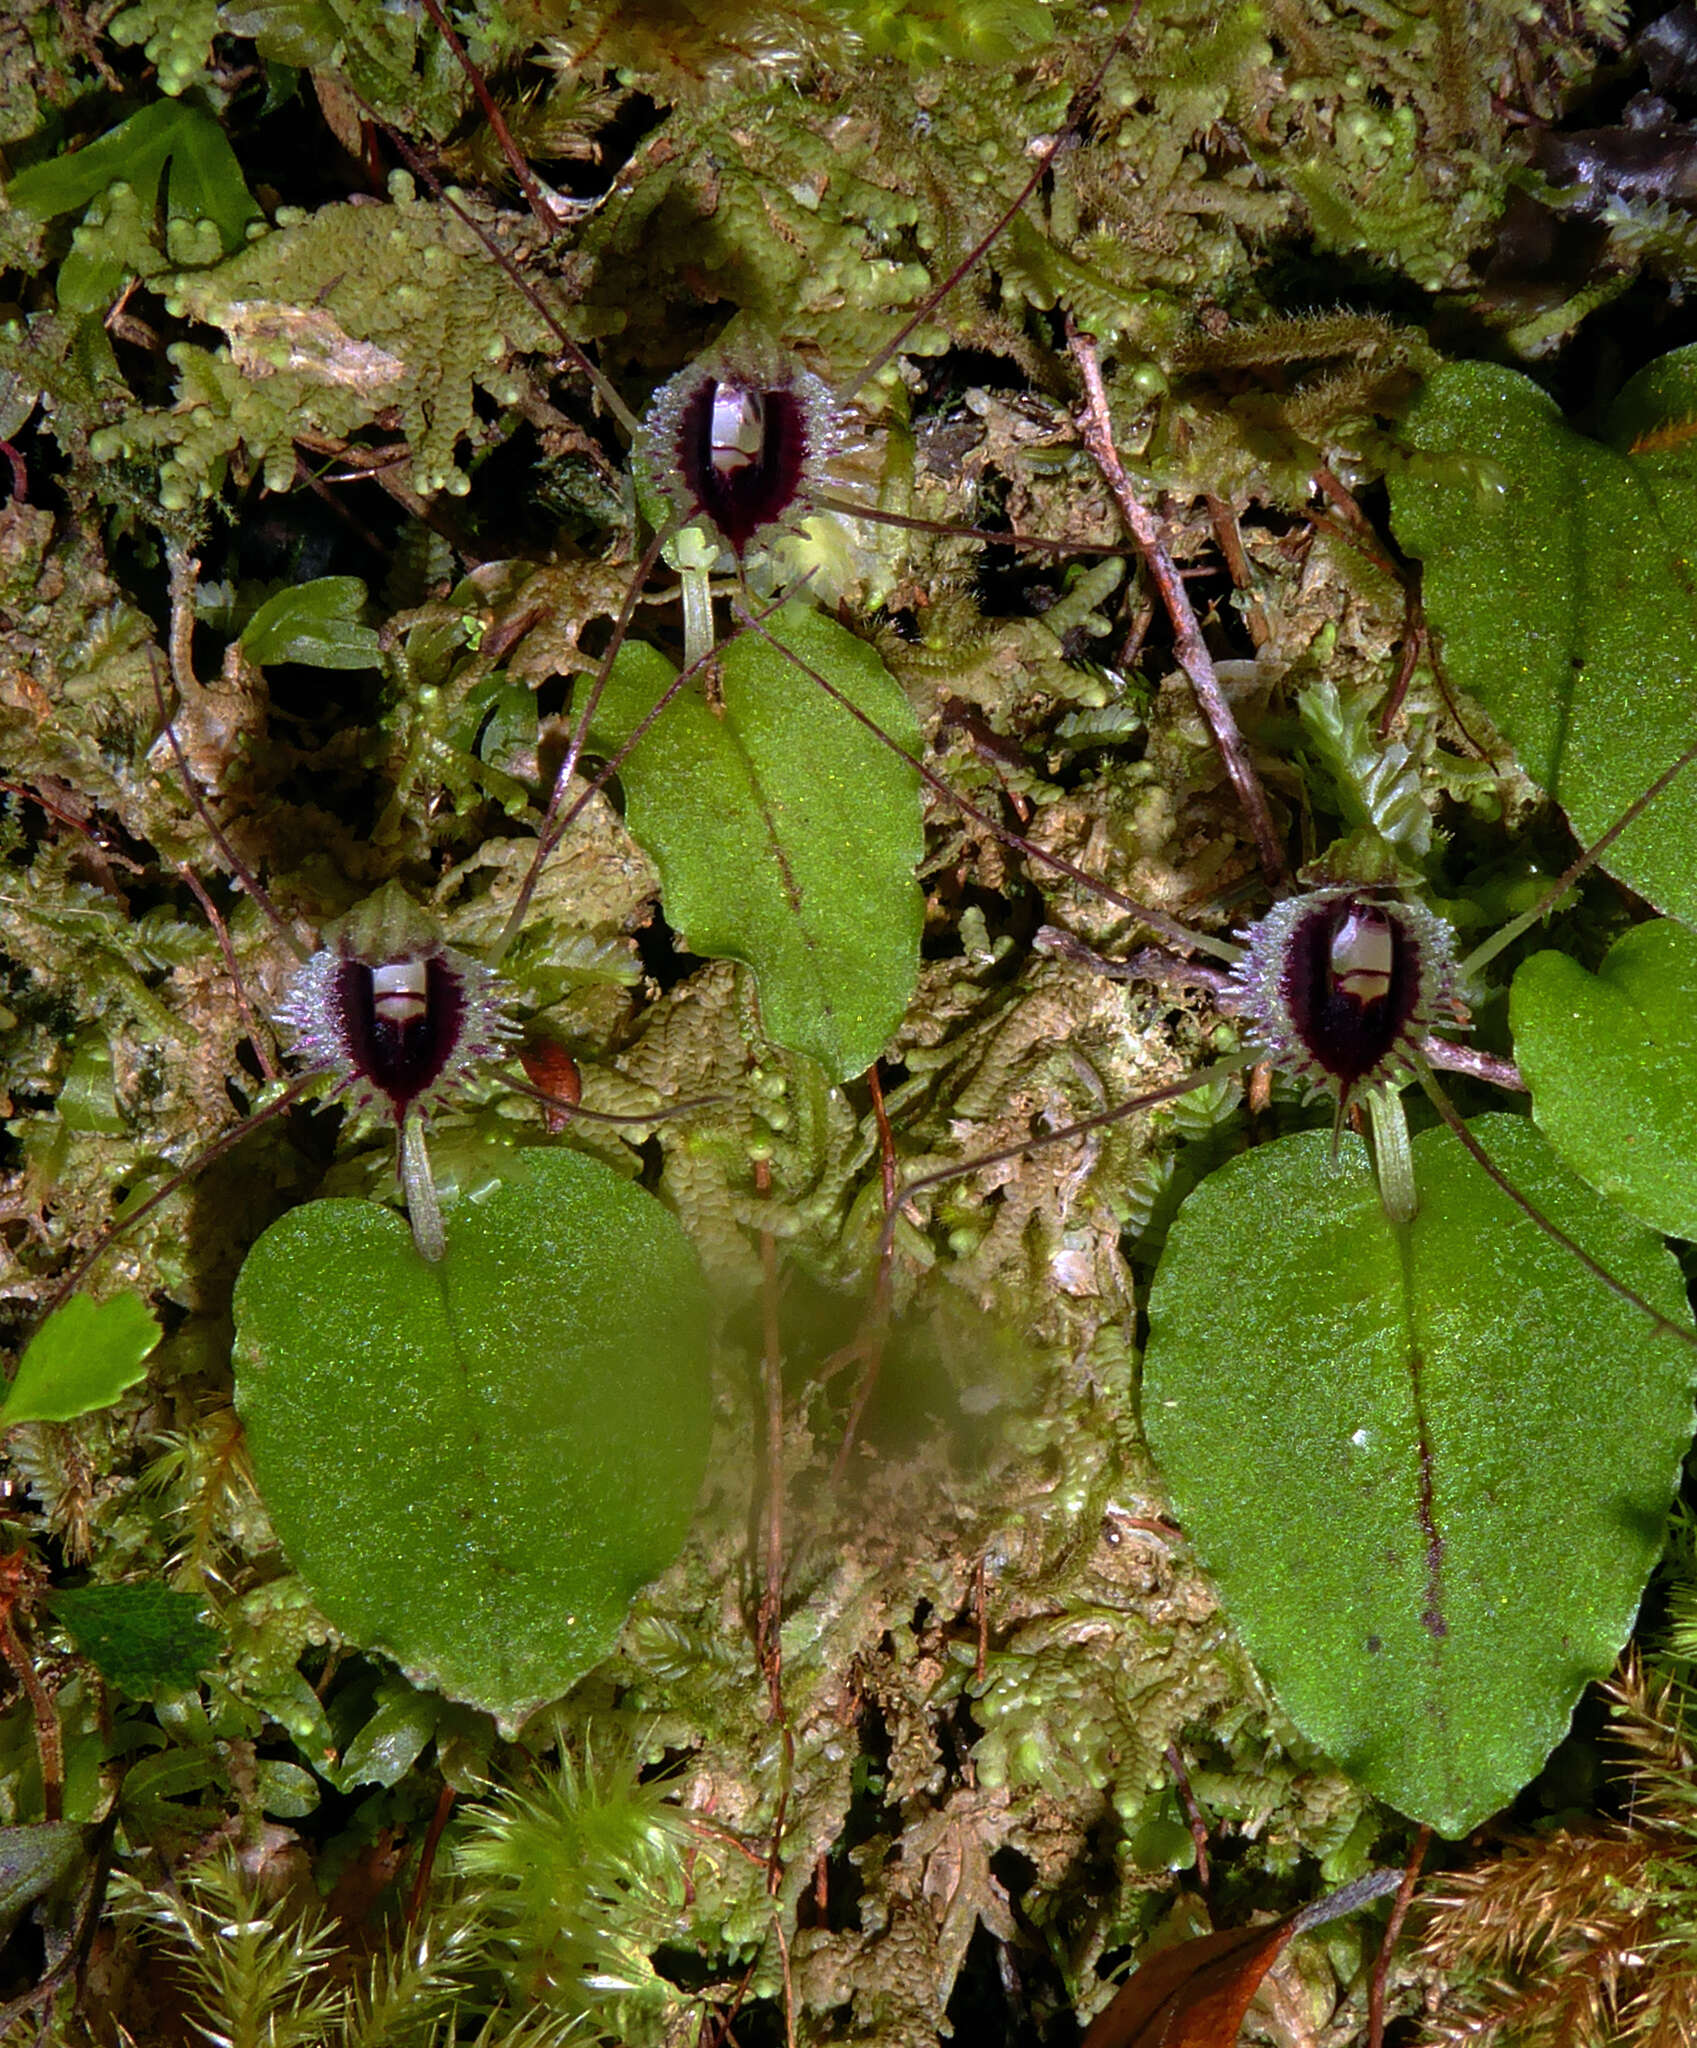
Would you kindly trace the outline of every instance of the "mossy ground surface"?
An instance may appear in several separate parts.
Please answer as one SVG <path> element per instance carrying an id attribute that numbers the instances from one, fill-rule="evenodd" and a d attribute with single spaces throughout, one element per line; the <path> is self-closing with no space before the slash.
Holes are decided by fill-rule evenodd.
<path id="1" fill-rule="evenodd" d="M 57 1584 L 160 1584 L 201 1597 L 218 1646 L 202 1682 L 132 1698 L 101 1680 L 41 1603 L 21 1623 L 62 1722 L 76 1856 L 34 1888 L 6 1966 L 18 1991 L 59 1959 L 94 1865 L 116 1869 L 98 1934 L 47 2008 L 50 2039 L 387 2041 L 853 2042 L 1074 2042 L 1127 1961 L 1197 1924 L 1190 1796 L 1212 1832 L 1215 1921 L 1284 1909 L 1407 1850 L 1409 1829 L 1302 1742 L 1261 1688 L 1166 1508 L 1137 1424 L 1139 1305 L 1179 1199 L 1248 1133 L 1235 1083 L 935 1190 L 903 1218 L 880 1383 L 839 1473 L 884 1196 L 874 1100 L 767 1041 L 748 972 L 679 951 L 613 793 L 590 803 L 547 867 L 506 968 L 526 1018 L 576 1055 L 588 1105 L 627 1115 L 701 1099 L 630 1142 L 611 1124 L 551 1137 L 534 1105 L 489 1084 L 431 1127 L 446 1196 L 516 1145 L 579 1143 L 641 1180 L 684 1224 L 718 1304 L 713 1455 L 693 1535 L 604 1666 L 512 1740 L 335 1636 L 280 1553 L 246 1464 L 229 1371 L 233 1276 L 267 1222 L 318 1193 L 393 1194 L 391 1134 L 294 1109 L 230 1151 L 109 1253 L 89 1285 L 144 1290 L 167 1322 L 146 1386 L 77 1423 L 23 1425 L 6 1442 L 14 1526 Z M 453 947 L 487 952 L 519 890 L 572 702 L 609 642 L 642 547 L 622 431 L 567 364 L 534 292 L 633 407 L 736 322 L 846 385 L 995 219 L 1105 53 L 1110 25 L 1075 5 L 518 6 L 455 18 L 523 150 L 559 195 L 549 236 L 523 210 L 464 76 L 423 16 L 353 0 L 194 8 L 143 0 L 114 17 L 25 8 L 0 33 L 0 141 L 33 206 L 0 213 L 0 430 L 25 482 L 0 509 L 0 1309 L 17 1337 L 126 1196 L 188 1162 L 266 1095 L 253 1050 L 294 962 L 231 868 L 258 875 L 300 940 L 393 877 L 431 905 Z M 1614 14 L 1217 6 L 1153 3 L 1029 206 L 860 396 L 835 469 L 844 499 L 1071 544 L 1071 558 L 844 520 L 813 540 L 811 595 L 879 649 L 911 701 L 936 776 L 1113 890 L 1217 932 L 1265 901 L 1248 832 L 1140 573 L 1078 437 L 1067 321 L 1100 338 L 1118 441 L 1189 585 L 1297 861 L 1355 822 L 1345 789 L 1384 754 L 1373 724 L 1402 665 L 1403 794 L 1455 841 L 1452 914 L 1500 922 L 1550 825 L 1507 753 L 1442 691 L 1382 527 L 1399 412 L 1440 350 L 1538 363 L 1574 410 L 1688 332 L 1689 215 L 1631 189 L 1584 193 L 1538 166 L 1543 125 L 1611 129 L 1640 74 Z M 1129 925 L 1106 901 L 930 795 L 918 988 L 880 1068 L 899 1177 L 1012 1146 L 1188 1072 L 1227 1041 L 1201 993 L 1101 977 L 1033 943 L 1045 923 L 1112 953 Z M 1293 1947 L 1256 2023 L 1287 2048 L 1362 2035 L 1370 1916 Z M 251 660 L 237 636 L 268 596 L 330 574 L 363 580 L 366 665 Z M 43 1821 L 35 1721 L 22 1694 L 0 1718 L 0 1823 Z M 781 1688 L 756 1651 L 770 1472 L 782 1467 Z M 65 153 L 162 104 L 181 111 L 91 184 Z M 782 1440 L 764 1443 L 763 1327 L 782 1347 Z M 662 571 L 632 630 L 678 652 Z M 1444 1995 L 1433 1964 L 1392 1974 L 1393 2011 Z M 1576 1799 L 1593 1750 L 1581 1739 L 1535 1802 Z M 1336 692 L 1329 741 L 1291 707 L 1319 684 Z M 159 738 L 163 688 L 204 810 Z M 1305 1114 L 1293 1089 L 1263 1112 L 1262 1135 Z"/>

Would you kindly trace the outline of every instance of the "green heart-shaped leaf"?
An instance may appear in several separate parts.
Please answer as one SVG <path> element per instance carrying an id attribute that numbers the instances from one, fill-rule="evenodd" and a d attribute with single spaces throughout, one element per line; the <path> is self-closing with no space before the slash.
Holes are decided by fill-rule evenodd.
<path id="1" fill-rule="evenodd" d="M 622 768 L 628 827 L 659 867 L 666 915 L 690 951 L 747 963 L 757 976 L 763 1026 L 775 1043 L 817 1059 L 835 1081 L 857 1076 L 873 1063 L 904 1015 L 916 984 L 923 903 L 913 872 L 923 846 L 918 775 L 778 649 L 752 631 L 721 652 L 721 706 L 688 688 L 664 710 Z M 873 649 L 819 613 L 793 604 L 765 628 L 911 754 L 922 742 L 911 707 Z M 653 648 L 627 644 L 618 657 L 597 712 L 592 741 L 612 752 L 676 679 L 676 670 Z"/>
<path id="2" fill-rule="evenodd" d="M 1689 1351 L 1603 1287 L 1488 1180 L 1446 1130 L 1413 1141 L 1421 1209 L 1404 1231 L 1386 1220 L 1360 1141 L 1346 1139 L 1340 1171 L 1328 1171 L 1329 1136 L 1312 1132 L 1243 1154 L 1204 1181 L 1181 1209 L 1154 1285 L 1143 1384 L 1143 1424 L 1175 1503 L 1251 1653 L 1297 1727 L 1387 1801 L 1447 1835 L 1460 1835 L 1517 1794 L 1562 1734 L 1582 1685 L 1607 1670 L 1626 1637 L 1660 1546 L 1668 1504 L 1692 1428 Z M 1471 1125 L 1495 1160 L 1544 1213 L 1669 1317 L 1686 1317 L 1677 1266 L 1659 1243 L 1563 1170 L 1527 1120 L 1499 1114 Z"/>
<path id="3" fill-rule="evenodd" d="M 598 1162 L 563 1149 L 519 1153 L 487 1197 L 462 1199 L 449 1213 L 447 1254 L 434 1265 L 419 1258 L 404 1220 L 388 1209 L 350 1200 L 311 1202 L 272 1225 L 245 1262 L 235 1292 L 237 1397 L 260 1489 L 285 1550 L 327 1617 L 352 1642 L 389 1653 L 416 1682 L 493 1712 L 507 1729 L 570 1686 L 611 1650 L 633 1594 L 672 1562 L 686 1532 L 705 1464 L 709 1414 L 706 1301 L 692 1251 L 661 1204 Z"/>
<path id="4" fill-rule="evenodd" d="M 1590 1183 L 1642 1222 L 1674 1236 L 1697 1238 L 1697 1122 L 1691 1110 L 1697 1095 L 1697 933 L 1664 919 L 1636 927 L 1615 944 L 1595 977 L 1566 955 L 1544 951 L 1522 962 L 1513 982 L 1510 1015 L 1517 1062 L 1532 1091 L 1534 1117 L 1564 1160 Z"/>
<path id="5" fill-rule="evenodd" d="M 1527 773 L 1564 807 L 1582 840 L 1597 839 L 1691 742 L 1691 706 L 1697 693 L 1697 611 L 1689 538 L 1697 526 L 1697 350 L 1687 348 L 1654 363 L 1627 386 L 1611 410 L 1602 442 L 1572 432 L 1547 394 L 1525 377 L 1491 364 L 1447 364 L 1431 377 L 1408 418 L 1407 432 L 1423 455 L 1391 483 L 1394 522 L 1399 542 L 1422 560 L 1425 612 L 1441 638 L 1446 671 L 1503 727 Z M 1697 777 L 1682 776 L 1603 856 L 1603 865 L 1665 912 L 1697 924 Z"/>

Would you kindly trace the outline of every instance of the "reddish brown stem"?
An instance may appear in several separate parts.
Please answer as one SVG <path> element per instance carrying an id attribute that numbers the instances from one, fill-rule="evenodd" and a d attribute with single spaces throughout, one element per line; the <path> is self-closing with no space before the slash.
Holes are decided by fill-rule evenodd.
<path id="1" fill-rule="evenodd" d="M 213 930 L 231 980 L 235 1000 L 265 1079 L 274 1083 L 280 1080 L 280 1072 L 270 1054 L 267 1034 L 262 1032 L 259 1022 L 249 1003 L 226 923 L 199 878 L 187 864 L 179 863 L 177 871 L 195 896 Z"/>
<path id="2" fill-rule="evenodd" d="M 1369 1989 L 1368 2048 L 1382 2048 L 1386 1988 L 1391 1961 L 1432 1835 L 1431 1827 L 1422 1825 L 1418 1831 L 1393 1903 L 1384 1938 L 1376 1959 Z"/>
<path id="3" fill-rule="evenodd" d="M 1133 491 L 1115 443 L 1094 339 L 1072 330 L 1069 344 L 1086 392 L 1081 428 L 1086 449 L 1104 476 L 1163 601 L 1173 627 L 1176 658 L 1189 679 L 1247 819 L 1264 874 L 1272 884 L 1282 882 L 1285 872 L 1283 853 L 1263 789 L 1215 670 L 1181 577 L 1161 537 L 1158 523 Z"/>
<path id="4" fill-rule="evenodd" d="M 1234 585 L 1247 598 L 1242 613 L 1256 649 L 1266 645 L 1271 636 L 1271 630 L 1258 595 L 1253 569 L 1244 546 L 1236 514 L 1231 505 L 1210 492 L 1205 498 L 1212 526 Z"/>
<path id="5" fill-rule="evenodd" d="M 385 134 L 408 171 L 423 183 L 434 198 L 459 220 L 480 242 L 511 283 L 524 296 L 557 339 L 563 352 L 590 383 L 600 400 L 633 438 L 641 433 L 641 423 L 603 372 L 577 343 L 534 285 L 518 271 L 487 229 L 449 192 L 405 136 L 382 120 L 370 103 L 349 90 L 367 121 Z"/>
<path id="6" fill-rule="evenodd" d="M 558 232 L 560 223 L 546 200 L 530 166 L 514 140 L 499 107 L 490 92 L 480 69 L 476 66 L 436 0 L 423 0 L 425 11 L 465 75 L 483 113 L 536 221 L 550 237 Z"/>
<path id="7" fill-rule="evenodd" d="M 852 383 L 838 391 L 837 396 L 846 403 L 877 376 L 902 348 L 911 335 L 970 273 L 1050 174 L 1061 148 L 1076 133 L 1102 85 L 1113 61 L 1126 45 L 1141 12 L 1141 0 L 1137 1 L 1091 79 L 1076 97 L 1064 123 L 1038 157 L 1026 181 L 989 228 L 958 261 L 938 287 L 928 295 Z"/>
<path id="8" fill-rule="evenodd" d="M 1397 673 L 1380 713 L 1378 728 L 1380 742 L 1386 740 L 1405 699 L 1426 644 L 1427 637 L 1415 594 L 1410 590 L 1405 601 L 1405 614 L 1402 647 Z"/>
<path id="9" fill-rule="evenodd" d="M 1193 1791 L 1181 1753 L 1174 1743 L 1165 1747 L 1164 1755 L 1186 1816 L 1195 1849 L 1198 1886 L 1205 1900 L 1209 1894 L 1211 1883 L 1207 1822 Z"/>
<path id="10" fill-rule="evenodd" d="M 1376 530 L 1353 495 L 1327 466 L 1321 464 L 1312 472 L 1315 488 L 1344 514 L 1345 524 L 1332 526 L 1350 545 L 1369 559 L 1384 573 L 1400 580 L 1401 572 L 1380 543 Z"/>
<path id="11" fill-rule="evenodd" d="M 445 1781 L 440 1789 L 421 1851 L 418 1869 L 409 1896 L 406 1912 L 406 1923 L 409 1927 L 417 1923 L 428 1890 L 438 1846 L 458 1795 L 454 1787 Z"/>
<path id="12" fill-rule="evenodd" d="M 54 1824 L 63 1818 L 64 1763 L 62 1734 L 54 1705 L 15 1626 L 11 1612 L 0 1615 L 0 1652 L 17 1676 L 29 1700 L 34 1721 L 43 1788 L 44 1818 Z"/>
<path id="13" fill-rule="evenodd" d="M 758 1234 L 762 1279 L 762 1388 L 764 1400 L 765 1483 L 762 1510 L 762 1588 L 757 1617 L 756 1640 L 757 1656 L 768 1686 L 768 1717 L 775 1725 L 783 1723 L 781 1622 L 782 1616 L 784 1475 L 783 1454 L 784 1413 L 777 1249 L 774 1233 L 764 1229 Z M 770 1163 L 762 1159 L 754 1163 L 755 1186 L 763 1199 L 771 1193 Z"/>

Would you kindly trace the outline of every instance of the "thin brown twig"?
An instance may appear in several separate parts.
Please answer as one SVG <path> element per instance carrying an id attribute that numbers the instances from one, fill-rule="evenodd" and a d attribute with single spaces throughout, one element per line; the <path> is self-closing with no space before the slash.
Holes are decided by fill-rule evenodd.
<path id="1" fill-rule="evenodd" d="M 423 497 L 405 480 L 411 469 L 411 449 L 405 442 L 371 452 L 358 449 L 343 440 L 300 430 L 293 435 L 298 450 L 304 447 L 309 453 L 334 455 L 357 473 L 343 481 L 374 480 L 401 510 L 436 533 L 462 562 L 473 568 L 480 565 L 484 558 L 468 535 L 441 507 L 437 500 Z"/>
<path id="2" fill-rule="evenodd" d="M 511 262 L 487 228 L 458 201 L 400 131 L 384 121 L 371 104 L 350 88 L 350 95 L 374 130 L 385 135 L 408 171 L 426 185 L 431 195 L 475 236 L 556 337 L 564 354 L 588 381 L 604 405 L 634 439 L 642 432 L 642 423 L 624 401 L 616 388 L 576 341 L 534 285 Z"/>
<path id="3" fill-rule="evenodd" d="M 1378 734 L 1381 744 L 1388 740 L 1391 728 L 1405 700 L 1427 642 L 1427 634 L 1415 594 L 1411 590 L 1405 594 L 1404 627 L 1398 669 L 1379 716 Z"/>
<path id="4" fill-rule="evenodd" d="M 560 221 L 548 204 L 526 158 L 519 149 L 480 69 L 474 64 L 437 0 L 423 0 L 424 8 L 466 78 L 536 221 L 550 237 L 558 233 Z"/>
<path id="5" fill-rule="evenodd" d="M 42 1778 L 45 1821 L 56 1824 L 63 1816 L 64 1766 L 62 1733 L 54 1705 L 16 1628 L 10 1605 L 0 1616 L 0 1653 L 12 1668 L 31 1703 Z"/>
<path id="6" fill-rule="evenodd" d="M 1182 1755 L 1175 1744 L 1168 1744 L 1164 1751 L 1164 1757 L 1172 1774 L 1181 1804 L 1186 1815 L 1196 1854 L 1196 1871 L 1198 1886 L 1206 1900 L 1212 1886 L 1208 1847 L 1209 1832 L 1207 1822 L 1194 1793 Z"/>
<path id="7" fill-rule="evenodd" d="M 295 453 L 297 481 L 304 484 L 357 541 L 387 566 L 392 551 L 353 510 L 342 494 L 330 488 L 331 482 L 344 480 L 327 478 L 307 462 L 297 446 Z M 370 472 L 360 471 L 346 481 L 363 480 Z"/>
<path id="8" fill-rule="evenodd" d="M 794 1991 L 789 1944 L 783 1929 L 781 1919 L 774 1915 L 773 1930 L 779 1947 L 782 1977 L 786 2048 L 795 2048 L 796 2039 Z"/>
<path id="9" fill-rule="evenodd" d="M 1244 545 L 1236 513 L 1227 501 L 1209 492 L 1205 500 L 1212 526 L 1234 585 L 1244 596 L 1243 616 L 1256 649 L 1266 645 L 1271 637 L 1271 629 L 1258 593 L 1254 572 Z"/>
<path id="10" fill-rule="evenodd" d="M 1376 1959 L 1369 1989 L 1368 2048 L 1382 2048 L 1386 1989 L 1391 1961 L 1432 1835 L 1431 1827 L 1423 1824 L 1418 1831 L 1394 1899 L 1384 1938 Z"/>
<path id="11" fill-rule="evenodd" d="M 1314 487 L 1344 514 L 1344 523 L 1325 521 L 1339 536 L 1386 574 L 1402 581 L 1401 571 L 1385 550 L 1372 523 L 1354 496 L 1329 467 L 1321 463 L 1312 472 Z"/>
<path id="12" fill-rule="evenodd" d="M 764 1414 L 765 1485 L 762 1506 L 762 1584 L 756 1623 L 756 1652 L 768 1687 L 768 1717 L 775 1726 L 783 1722 L 781 1621 L 782 1609 L 784 1500 L 782 1347 L 778 1308 L 777 1238 L 764 1228 L 759 1233 L 762 1291 L 763 1342 L 761 1367 Z M 763 1199 L 771 1193 L 770 1163 L 762 1159 L 755 1161 L 755 1186 Z"/>
<path id="13" fill-rule="evenodd" d="M 1181 577 L 1161 537 L 1158 523 L 1134 492 L 1114 440 L 1095 341 L 1069 324 L 1069 346 L 1084 385 L 1085 402 L 1080 424 L 1085 447 L 1103 474 L 1164 603 L 1174 630 L 1175 656 L 1190 682 L 1246 816 L 1264 873 L 1270 882 L 1280 883 L 1286 874 L 1283 852 L 1258 775 L 1219 681 Z"/>
<path id="14" fill-rule="evenodd" d="M 439 1792 L 421 1851 L 418 1869 L 410 1892 L 405 1916 L 406 1924 L 410 1927 L 417 1923 L 428 1889 L 438 1845 L 458 1795 L 454 1786 L 445 1780 Z"/>
<path id="15" fill-rule="evenodd" d="M 266 1034 L 262 1033 L 257 1016 L 249 1002 L 226 923 L 201 881 L 187 863 L 177 863 L 179 873 L 196 898 L 213 930 L 231 980 L 235 1000 L 265 1079 L 269 1082 L 279 1082 L 281 1074 L 270 1053 Z"/>

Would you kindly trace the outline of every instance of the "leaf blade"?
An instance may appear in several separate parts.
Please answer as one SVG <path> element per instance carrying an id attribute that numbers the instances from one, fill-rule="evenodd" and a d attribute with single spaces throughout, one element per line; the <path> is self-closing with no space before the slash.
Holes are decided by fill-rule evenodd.
<path id="1" fill-rule="evenodd" d="M 766 641 L 746 634 L 723 651 L 723 717 L 695 693 L 684 693 L 663 712 L 623 768 L 628 826 L 659 866 L 667 915 L 693 952 L 745 962 L 757 975 L 764 1028 L 777 1043 L 817 1059 L 834 1081 L 851 1078 L 869 1067 L 902 1019 L 916 983 L 923 906 L 913 872 L 923 846 L 916 774 Z M 766 629 L 838 687 L 911 754 L 921 742 L 911 709 L 873 650 L 818 613 L 792 604 Z M 674 672 L 654 650 L 634 645 L 622 651 L 597 714 L 594 742 L 612 749 L 631 731 L 673 680 Z"/>
<path id="2" fill-rule="evenodd" d="M 52 1313 L 28 1345 L 0 1409 L 0 1430 L 28 1421 L 66 1422 L 112 1403 L 146 1376 L 145 1362 L 161 1339 L 160 1328 L 140 1296 L 128 1291 L 98 1304 L 77 1294 Z"/>
<path id="3" fill-rule="evenodd" d="M 706 1459 L 708 1406 L 705 1299 L 688 1244 L 661 1205 L 596 1161 L 562 1149 L 522 1153 L 494 1191 L 451 1212 L 447 1256 L 426 1266 L 396 1213 L 357 1201 L 315 1202 L 284 1216 L 251 1253 L 237 1284 L 237 1399 L 260 1487 L 285 1549 L 329 1619 L 352 1640 L 391 1655 L 414 1681 L 493 1712 L 507 1728 L 567 1689 L 611 1649 L 633 1594 L 669 1564 L 686 1532 Z"/>
<path id="4" fill-rule="evenodd" d="M 1380 1796 L 1445 1834 L 1460 1835 L 1516 1794 L 1560 1737 L 1583 1683 L 1607 1670 L 1632 1624 L 1691 1428 L 1690 1373 L 1681 1345 L 1648 1337 L 1643 1318 L 1603 1290 L 1485 1179 L 1441 1129 L 1414 1141 L 1422 1209 L 1402 1241 L 1383 1215 L 1358 1141 L 1348 1141 L 1349 1175 L 1324 1176 L 1329 1138 L 1316 1132 L 1244 1155 L 1202 1184 L 1182 1210 L 1151 1296 L 1144 1425 L 1177 1507 L 1249 1649 L 1298 1727 Z M 1525 1119 L 1497 1115 L 1473 1126 L 1505 1169 L 1556 1220 L 1671 1316 L 1684 1315 L 1672 1262 L 1654 1241 L 1557 1168 Z"/>

